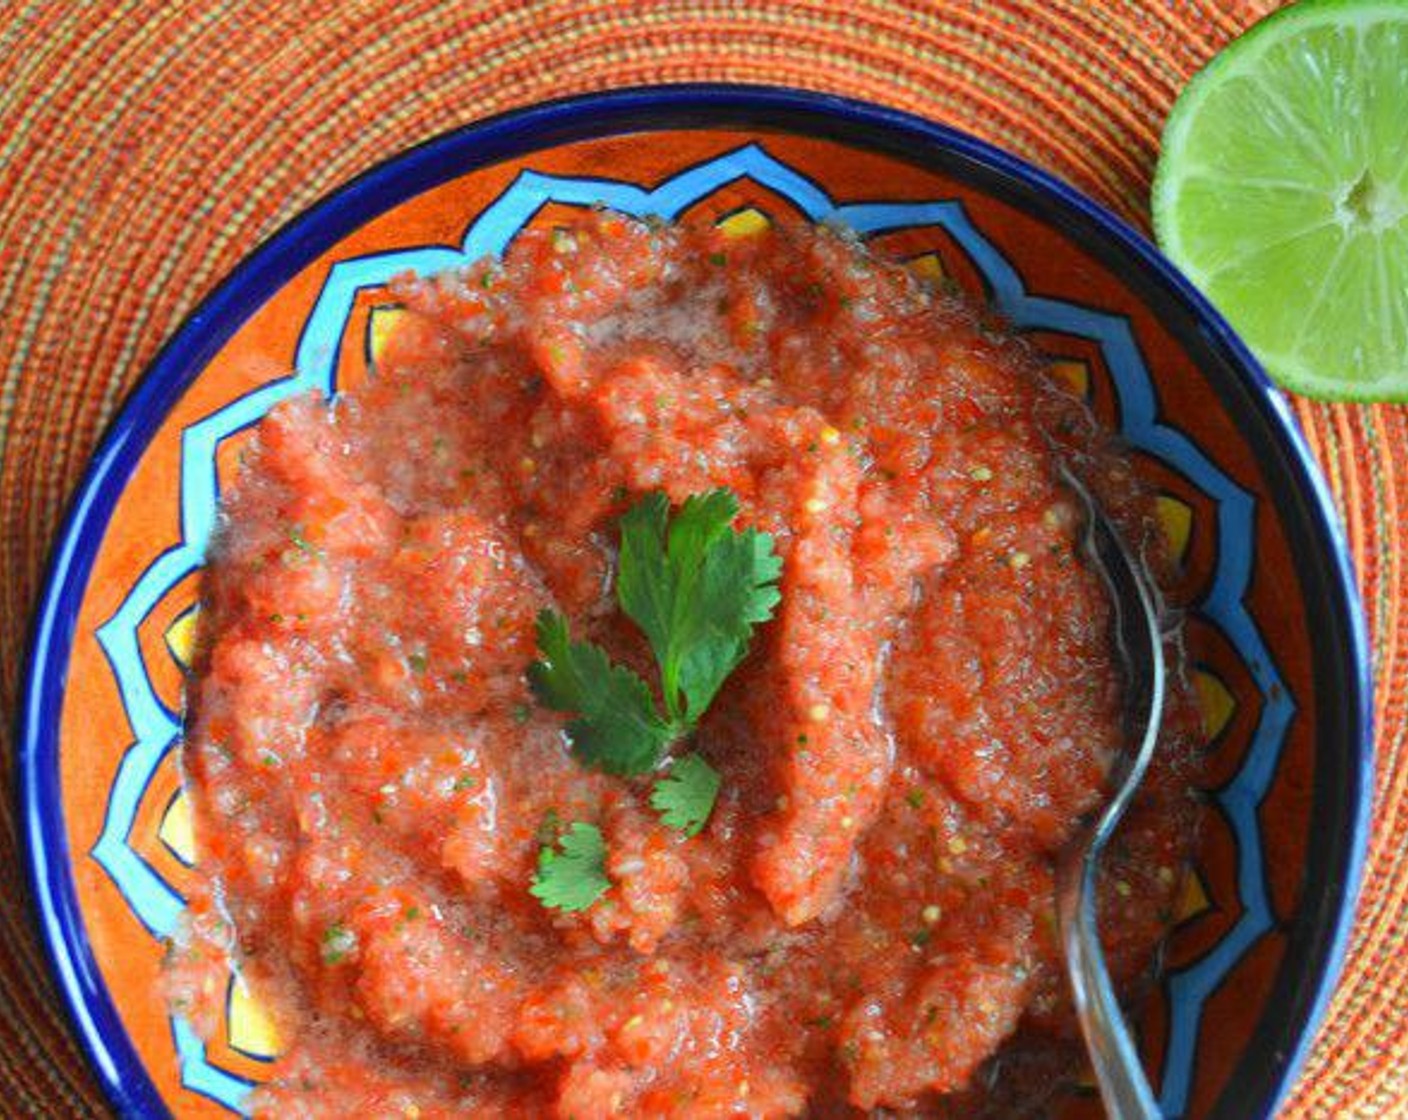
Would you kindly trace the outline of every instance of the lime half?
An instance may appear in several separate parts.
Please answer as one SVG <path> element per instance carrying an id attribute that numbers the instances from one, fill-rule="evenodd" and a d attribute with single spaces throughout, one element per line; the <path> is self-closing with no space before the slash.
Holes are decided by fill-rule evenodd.
<path id="1" fill-rule="evenodd" d="M 1163 250 L 1215 304 L 1283 386 L 1308 395 L 1335 399 L 1408 400 L 1408 0 L 1306 0 L 1266 18 L 1225 49 L 1185 88 L 1166 125 L 1152 199 L 1155 229 Z"/>

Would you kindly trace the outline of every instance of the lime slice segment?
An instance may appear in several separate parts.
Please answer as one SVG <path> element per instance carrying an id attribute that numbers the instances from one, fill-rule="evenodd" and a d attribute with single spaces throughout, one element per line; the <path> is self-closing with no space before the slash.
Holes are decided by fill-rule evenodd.
<path id="1" fill-rule="evenodd" d="M 1331 399 L 1408 400 L 1408 0 L 1304 0 L 1263 20 L 1219 54 L 1184 90 L 1166 123 L 1152 197 L 1154 225 L 1162 249 L 1214 303 L 1283 386 L 1308 395 Z"/>

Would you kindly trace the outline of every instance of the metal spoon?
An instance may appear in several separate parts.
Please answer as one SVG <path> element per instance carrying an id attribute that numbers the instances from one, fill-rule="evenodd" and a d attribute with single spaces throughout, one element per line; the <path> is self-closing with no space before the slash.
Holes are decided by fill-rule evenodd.
<path id="1" fill-rule="evenodd" d="M 1109 589 L 1113 606 L 1117 649 L 1125 670 L 1125 747 L 1113 761 L 1110 774 L 1111 796 L 1059 853 L 1056 872 L 1057 914 L 1075 1008 L 1106 1110 L 1114 1120 L 1157 1120 L 1161 1115 L 1113 990 L 1099 937 L 1096 898 L 1097 874 L 1101 855 L 1145 775 L 1158 739 L 1165 697 L 1166 674 L 1157 593 L 1144 565 L 1126 549 L 1116 530 L 1084 485 L 1065 467 L 1060 468 L 1063 480 L 1083 503 L 1085 515 L 1084 551 Z"/>

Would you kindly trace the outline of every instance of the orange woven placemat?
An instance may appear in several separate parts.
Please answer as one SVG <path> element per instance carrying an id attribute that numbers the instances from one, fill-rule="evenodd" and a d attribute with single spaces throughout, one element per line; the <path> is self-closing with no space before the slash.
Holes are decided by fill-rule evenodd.
<path id="1" fill-rule="evenodd" d="M 1177 90 L 1213 52 L 1273 4 L 1211 0 L 1008 0 L 789 2 L 734 0 L 511 2 L 231 0 L 0 0 L 0 297 L 5 325 L 0 386 L 0 706 L 14 713 L 26 630 L 55 526 L 96 438 L 161 342 L 223 274 L 275 228 L 347 177 L 431 134 L 517 105 L 605 86 L 692 80 L 734 80 L 796 85 L 870 98 L 962 126 L 1052 169 L 1142 227 L 1159 128 Z M 1384 1117 L 1408 1114 L 1408 803 L 1408 613 L 1401 502 L 1408 500 L 1408 409 L 1296 404 L 1347 521 L 1376 651 L 1379 762 L 1374 844 L 1350 964 L 1311 1061 L 1286 1112 L 1295 1117 Z M 64 1018 L 27 916 L 11 797 L 0 798 L 0 1071 L 5 1115 L 89 1115 L 105 1109 Z M 0 721 L 0 763 L 7 783 L 13 774 L 11 720 Z"/>

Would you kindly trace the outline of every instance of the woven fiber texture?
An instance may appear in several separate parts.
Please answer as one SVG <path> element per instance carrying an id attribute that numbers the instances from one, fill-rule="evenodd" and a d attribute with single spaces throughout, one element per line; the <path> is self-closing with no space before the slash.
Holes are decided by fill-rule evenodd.
<path id="1" fill-rule="evenodd" d="M 25 637 L 56 526 L 96 439 L 161 343 L 222 276 L 277 227 L 344 180 L 414 142 L 491 113 L 570 93 L 631 84 L 707 80 L 767 82 L 838 92 L 900 107 L 970 130 L 1051 169 L 1147 230 L 1147 195 L 1161 124 L 1179 88 L 1215 51 L 1273 5 L 1222 0 L 958 0 L 934 5 L 887 0 L 478 3 L 411 0 L 232 2 L 227 0 L 0 0 L 0 504 L 0 773 L 13 780 L 12 718 L 22 677 Z M 1376 652 L 1379 763 L 1373 849 L 1348 972 L 1287 1114 L 1296 1117 L 1382 1117 L 1408 1115 L 1408 711 L 1408 588 L 1401 509 L 1408 501 L 1408 409 L 1300 403 L 1296 407 L 1348 524 Z M 4 1115 L 90 1116 L 106 1110 L 65 1021 L 27 912 L 12 798 L 0 797 L 0 1084 Z"/>

